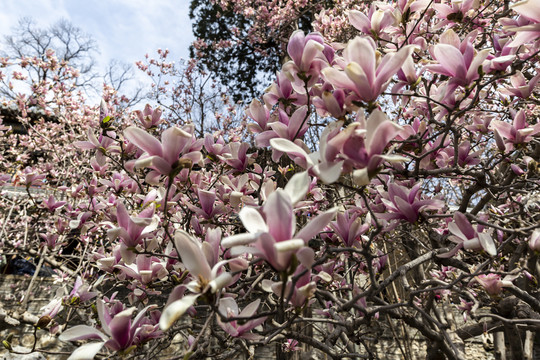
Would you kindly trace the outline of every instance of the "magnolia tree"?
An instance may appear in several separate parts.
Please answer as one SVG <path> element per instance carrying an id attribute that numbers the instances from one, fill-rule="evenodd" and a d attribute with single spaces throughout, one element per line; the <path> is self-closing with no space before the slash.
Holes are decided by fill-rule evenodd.
<path id="1" fill-rule="evenodd" d="M 531 0 L 513 4 L 500 1 L 417 1 L 358 5 L 334 16 L 355 31 L 339 32 L 331 21 L 321 22 L 320 33 L 293 32 L 287 46 L 289 58 L 261 99 L 253 100 L 245 112 L 251 119 L 245 130 L 254 135 L 254 143 L 241 142 L 236 131 L 198 135 L 196 121 L 172 124 L 162 119 L 162 109 L 149 107 L 132 114 L 113 113 L 113 93 L 102 103 L 98 119 L 88 121 L 87 139 L 75 141 L 83 167 L 61 169 L 82 174 L 68 180 L 73 190 L 63 195 L 33 199 L 25 214 L 35 219 L 23 248 L 19 233 L 7 233 L 1 241 L 14 248 L 45 252 L 50 266 L 62 266 L 56 276 L 70 286 L 36 316 L 35 335 L 46 329 L 77 346 L 70 359 L 113 357 L 149 358 L 159 356 L 227 359 L 239 356 L 257 357 L 261 348 L 273 347 L 277 358 L 284 359 L 299 351 L 332 358 L 385 358 L 390 341 L 404 358 L 417 358 L 415 342 L 426 342 L 425 358 L 465 359 L 467 340 L 477 336 L 492 337 L 494 350 L 498 357 L 532 358 L 540 308 L 537 286 L 540 237 L 538 106 L 540 3 Z M 62 264 L 63 235 L 75 236 L 77 262 Z M 62 167 L 54 162 L 48 173 L 27 170 L 26 187 Z M 4 204 L 4 225 L 13 215 Z M 44 226 L 52 219 L 63 226 Z M 63 186 L 48 179 L 51 189 Z"/>

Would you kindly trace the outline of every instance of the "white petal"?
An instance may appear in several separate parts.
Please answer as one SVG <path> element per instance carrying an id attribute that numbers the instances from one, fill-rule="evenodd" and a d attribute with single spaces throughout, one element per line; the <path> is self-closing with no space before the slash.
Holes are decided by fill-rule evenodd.
<path id="1" fill-rule="evenodd" d="M 225 272 L 221 274 L 215 279 L 208 283 L 212 290 L 212 293 L 214 293 L 230 284 L 232 277 L 230 273 Z"/>
<path id="2" fill-rule="evenodd" d="M 187 233 L 183 231 L 177 231 L 174 238 L 175 240 L 176 247 L 180 253 L 181 258 L 184 265 L 195 278 L 201 276 L 205 279 L 211 279 L 211 269 L 201 248 L 201 244 Z"/>
<path id="3" fill-rule="evenodd" d="M 282 241 L 274 244 L 274 246 L 277 252 L 283 252 L 296 250 L 302 248 L 304 245 L 304 240 L 300 239 L 292 239 L 290 240 Z"/>
<path id="4" fill-rule="evenodd" d="M 308 166 L 309 167 L 313 166 L 312 162 L 305 150 L 291 141 L 286 139 L 280 138 L 275 138 L 270 140 L 271 146 L 276 150 L 289 154 L 295 155 L 300 157 L 305 158 Z"/>
<path id="5" fill-rule="evenodd" d="M 67 360 L 92 360 L 101 349 L 105 343 L 103 342 L 95 342 L 89 343 L 83 345 L 78 348 L 71 354 Z"/>
<path id="6" fill-rule="evenodd" d="M 367 168 L 362 168 L 364 169 L 360 169 L 353 171 L 352 177 L 353 175 L 353 180 L 357 185 L 361 186 L 370 184 L 370 179 L 368 173 Z"/>
<path id="7" fill-rule="evenodd" d="M 239 216 L 245 228 L 252 234 L 260 232 L 268 232 L 268 227 L 266 223 L 261 215 L 255 208 L 249 207 L 245 207 L 239 212 Z"/>
<path id="8" fill-rule="evenodd" d="M 493 256 L 497 255 L 497 250 L 494 242 L 492 237 L 488 234 L 484 233 L 479 233 L 478 236 L 482 247 L 489 255 Z"/>
<path id="9" fill-rule="evenodd" d="M 229 248 L 237 246 L 248 245 L 256 241 L 258 237 L 258 234 L 244 233 L 243 234 L 239 234 L 227 237 L 221 241 L 221 244 L 223 248 Z"/>
<path id="10" fill-rule="evenodd" d="M 303 171 L 305 172 L 298 173 L 292 176 L 292 177 L 288 182 L 284 189 L 291 199 L 293 205 L 304 198 L 307 193 L 309 189 L 310 181 L 309 175 L 308 175 L 307 171 Z"/>
<path id="11" fill-rule="evenodd" d="M 320 279 L 326 282 L 331 282 L 332 280 L 332 276 L 329 274 L 323 271 L 321 271 L 317 273 L 317 277 L 318 275 Z"/>
<path id="12" fill-rule="evenodd" d="M 91 326 L 85 325 L 78 325 L 64 331 L 58 338 L 62 341 L 74 341 L 78 340 L 89 339 L 98 337 L 104 340 L 108 340 L 108 337 L 100 331 Z"/>
<path id="13" fill-rule="evenodd" d="M 334 163 L 326 162 L 319 164 L 314 167 L 314 171 L 319 179 L 326 184 L 331 184 L 337 181 L 341 175 L 343 163 L 343 161 L 338 161 L 340 162 Z"/>
<path id="14" fill-rule="evenodd" d="M 182 299 L 173 302 L 166 307 L 163 312 L 160 318 L 159 325 L 161 330 L 165 331 L 169 329 L 177 319 L 179 319 L 196 301 L 196 300 L 200 295 L 191 294 L 183 297 Z"/>

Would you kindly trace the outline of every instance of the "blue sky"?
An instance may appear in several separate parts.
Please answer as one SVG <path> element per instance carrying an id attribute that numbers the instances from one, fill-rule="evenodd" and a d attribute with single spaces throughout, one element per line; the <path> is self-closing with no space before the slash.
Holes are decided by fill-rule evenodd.
<path id="1" fill-rule="evenodd" d="M 176 60 L 189 57 L 189 45 L 193 40 L 190 20 L 188 15 L 190 0 L 47 0 L 0 0 L 0 37 L 10 34 L 12 27 L 16 25 L 19 18 L 26 16 L 34 18 L 40 26 L 46 27 L 60 19 L 65 18 L 95 38 L 100 49 L 98 64 L 101 69 L 105 67 L 111 59 L 117 59 L 132 64 L 138 60 L 142 60 L 147 52 L 152 57 L 158 48 L 167 48 L 171 51 L 170 60 Z"/>

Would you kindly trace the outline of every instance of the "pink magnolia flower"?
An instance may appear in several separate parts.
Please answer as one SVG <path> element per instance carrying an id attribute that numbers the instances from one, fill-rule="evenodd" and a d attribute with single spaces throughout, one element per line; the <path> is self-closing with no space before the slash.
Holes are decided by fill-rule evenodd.
<path id="1" fill-rule="evenodd" d="M 523 17 L 529 20 L 529 24 L 523 26 L 506 28 L 509 30 L 517 32 L 516 38 L 507 46 L 517 47 L 524 44 L 538 39 L 540 35 L 540 3 L 536 0 L 523 0 L 511 5 L 511 8 Z"/>
<path id="2" fill-rule="evenodd" d="M 359 213 L 355 211 L 351 210 L 347 210 L 343 213 L 338 213 L 336 217 L 336 221 L 331 222 L 331 226 L 345 246 L 350 247 L 354 246 L 359 244 L 360 236 L 366 232 L 369 228 L 369 223 L 363 223 L 359 217 Z"/>
<path id="3" fill-rule="evenodd" d="M 468 12 L 478 6 L 476 0 L 466 0 L 462 1 L 451 1 L 451 6 L 443 3 L 440 4 L 436 3 L 432 5 L 436 12 L 437 17 L 444 20 L 436 25 L 439 27 L 449 24 L 451 25 L 461 21 L 463 19 L 468 15 Z"/>
<path id="4" fill-rule="evenodd" d="M 449 252 L 438 256 L 440 257 L 447 258 L 455 255 L 461 248 L 487 252 L 489 255 L 494 256 L 497 254 L 497 249 L 491 234 L 484 232 L 480 232 L 478 228 L 476 229 L 472 226 L 464 214 L 457 212 L 454 215 L 454 221 L 448 224 L 448 230 L 452 235 L 449 236 L 449 240 L 458 244 Z"/>
<path id="5" fill-rule="evenodd" d="M 288 154 L 298 164 L 312 173 L 326 183 L 332 183 L 337 181 L 343 171 L 353 171 L 353 179 L 359 185 L 367 185 L 375 174 L 383 161 L 396 162 L 407 160 L 406 158 L 382 153 L 388 143 L 401 131 L 402 127 L 389 120 L 379 109 L 373 111 L 367 122 L 361 116 L 359 121 L 351 123 L 345 130 L 341 131 L 342 121 L 329 124 L 322 133 L 318 152 L 309 154 L 300 146 L 286 139 L 271 139 L 270 143 L 274 149 Z"/>
<path id="6" fill-rule="evenodd" d="M 480 77 L 479 69 L 483 64 L 489 54 L 490 49 L 485 49 L 475 53 L 475 49 L 473 43 L 473 38 L 476 37 L 476 32 L 471 33 L 462 43 L 458 36 L 451 28 L 441 35 L 441 42 L 433 47 L 431 51 L 433 57 L 440 64 L 432 65 L 428 65 L 427 69 L 433 72 L 442 74 L 451 77 L 449 84 L 455 86 L 459 85 L 463 86 L 467 86 Z"/>
<path id="7" fill-rule="evenodd" d="M 182 296 L 180 299 L 171 301 L 165 308 L 159 322 L 161 330 L 166 330 L 170 328 L 176 320 L 180 318 L 190 307 L 194 305 L 198 297 L 208 292 L 215 293 L 221 289 L 229 285 L 233 279 L 230 273 L 221 270 L 224 265 L 229 262 L 228 260 L 220 261 L 211 267 L 210 264 L 213 260 L 205 254 L 212 251 L 210 244 L 206 242 L 202 244 L 188 234 L 182 231 L 178 231 L 175 235 L 175 246 L 178 251 L 184 265 L 189 272 L 192 280 L 185 286 L 192 294 Z"/>
<path id="8" fill-rule="evenodd" d="M 157 305 L 150 305 L 140 311 L 133 320 L 132 315 L 136 310 L 135 306 L 116 313 L 116 307 L 109 308 L 102 299 L 98 299 L 96 305 L 101 327 L 101 331 L 93 327 L 86 325 L 78 325 L 68 329 L 61 334 L 59 338 L 63 341 L 73 341 L 91 339 L 98 339 L 102 341 L 98 342 L 92 342 L 84 344 L 75 350 L 70 357 L 70 359 L 92 359 L 101 349 L 104 346 L 113 351 L 119 351 L 124 350 L 133 345 L 138 345 L 149 339 L 160 337 L 162 334 L 157 325 L 157 319 L 154 317 L 145 317 L 146 312 L 155 308 Z"/>
<path id="9" fill-rule="evenodd" d="M 235 170 L 241 172 L 245 171 L 249 164 L 250 163 L 251 155 L 247 155 L 247 151 L 250 147 L 248 143 L 242 142 L 231 142 L 229 145 L 230 153 L 223 154 L 220 158 L 224 160 L 224 162 L 230 166 Z"/>
<path id="10" fill-rule="evenodd" d="M 187 125 L 182 128 L 172 127 L 164 131 L 161 137 L 162 141 L 160 142 L 144 130 L 134 127 L 128 127 L 124 132 L 125 137 L 132 143 L 146 152 L 135 162 L 135 167 L 149 167 L 155 170 L 159 174 L 171 176 L 174 175 L 183 168 L 181 160 L 186 160 L 191 164 L 200 162 L 202 158 L 200 151 L 193 149 L 194 145 L 193 135 L 194 125 Z"/>
<path id="11" fill-rule="evenodd" d="M 108 131 L 105 136 L 102 132 L 97 138 L 92 128 L 88 128 L 88 141 L 78 141 L 74 142 L 74 145 L 79 148 L 85 150 L 100 150 L 95 154 L 101 158 L 103 152 L 108 152 L 119 151 L 120 148 L 116 145 L 114 140 L 115 136 L 115 133 L 111 131 Z"/>
<path id="12" fill-rule="evenodd" d="M 260 133 L 268 129 L 267 125 L 269 121 L 270 115 L 268 108 L 257 99 L 253 99 L 250 104 L 248 109 L 246 109 L 246 113 L 252 120 L 256 121 L 256 124 L 252 123 L 248 124 L 248 130 L 253 133 Z"/>
<path id="13" fill-rule="evenodd" d="M 188 202 L 187 206 L 198 215 L 205 219 L 210 219 L 217 215 L 223 213 L 225 209 L 223 203 L 216 201 L 216 193 L 213 191 L 209 191 L 198 189 L 198 196 L 200 207 L 195 206 L 195 205 Z"/>
<path id="14" fill-rule="evenodd" d="M 518 97 L 524 99 L 530 97 L 540 79 L 540 73 L 534 76 L 529 82 L 520 71 L 516 71 L 516 73 L 510 77 L 510 80 L 512 87 L 507 86 L 499 91 L 504 94 Z"/>
<path id="15" fill-rule="evenodd" d="M 344 167 L 356 169 L 353 172 L 353 179 L 359 185 L 365 185 L 369 184 L 370 180 L 377 172 L 380 166 L 383 161 L 398 162 L 406 160 L 404 157 L 385 154 L 383 152 L 389 142 L 404 129 L 401 126 L 388 119 L 382 111 L 376 109 L 371 114 L 367 121 L 361 115 L 358 121 L 352 123 L 345 130 L 340 132 L 327 141 L 325 156 L 329 159 L 335 155 L 339 158 L 345 159 Z"/>
<path id="16" fill-rule="evenodd" d="M 299 106 L 305 105 L 307 101 L 307 95 L 302 93 L 298 93 L 294 91 L 292 82 L 284 71 L 281 71 L 276 73 L 276 80 L 266 91 L 263 97 L 264 102 L 269 105 L 272 106 L 278 103 L 285 104 L 291 104 Z M 250 116 L 249 112 L 248 115 L 262 125 L 259 119 L 263 120 L 259 115 L 256 119 L 252 111 Z"/>
<path id="17" fill-rule="evenodd" d="M 480 275 L 475 277 L 475 280 L 485 289 L 488 294 L 493 296 L 498 295 L 502 292 L 502 289 L 504 285 L 500 275 L 491 273 L 487 274 Z"/>
<path id="18" fill-rule="evenodd" d="M 208 157 L 215 156 L 224 155 L 230 153 L 229 145 L 226 145 L 224 140 L 222 136 L 220 136 L 215 139 L 215 136 L 211 134 L 206 134 L 204 140 L 204 144 L 205 150 L 211 155 Z"/>
<path id="19" fill-rule="evenodd" d="M 90 287 L 89 285 L 84 283 L 83 279 L 78 275 L 72 290 L 69 295 L 64 298 L 65 303 L 70 304 L 82 302 L 85 302 L 97 296 L 98 294 L 97 292 L 89 291 Z"/>
<path id="20" fill-rule="evenodd" d="M 296 340 L 292 339 L 287 339 L 285 343 L 284 342 L 282 347 L 284 352 L 292 352 L 302 350 L 302 347 L 298 346 L 299 344 L 300 343 Z"/>
<path id="21" fill-rule="evenodd" d="M 367 35 L 373 35 L 377 36 L 388 27 L 394 26 L 397 22 L 395 15 L 391 9 L 381 10 L 383 9 L 376 9 L 374 3 L 370 7 L 367 17 L 362 12 L 355 10 L 350 10 L 348 13 L 350 24 Z"/>
<path id="22" fill-rule="evenodd" d="M 375 101 L 380 94 L 385 90 L 392 77 L 396 74 L 406 60 L 413 52 L 415 46 L 409 45 L 405 46 L 395 53 L 388 53 L 380 61 L 376 54 L 376 45 L 372 38 L 357 37 L 348 43 L 343 53 L 343 58 L 336 59 L 337 66 L 324 68 L 321 72 L 325 80 L 334 85 L 336 89 L 338 88 L 351 91 L 354 95 L 350 100 L 359 100 L 367 102 Z"/>
<path id="23" fill-rule="evenodd" d="M 341 89 L 333 89 L 332 85 L 326 82 L 321 90 L 320 96 L 313 98 L 313 104 L 316 106 L 318 114 L 322 116 L 331 116 L 337 119 L 342 119 L 347 112 L 345 106 L 346 96 L 345 92 Z"/>
<path id="24" fill-rule="evenodd" d="M 494 120 L 490 123 L 493 129 L 496 142 L 499 150 L 504 151 L 513 149 L 515 145 L 527 143 L 531 141 L 533 136 L 540 133 L 540 123 L 530 126 L 529 125 L 526 120 L 525 111 L 521 110 L 515 113 L 512 124 L 498 120 Z"/>
<path id="25" fill-rule="evenodd" d="M 263 289 L 268 292 L 272 292 L 280 298 L 284 293 L 286 298 L 292 306 L 299 308 L 305 305 L 314 295 L 317 288 L 316 282 L 321 278 L 318 274 L 312 278 L 312 273 L 311 269 L 307 269 L 301 263 L 295 271 L 293 275 L 288 278 L 285 285 L 283 281 L 275 282 L 268 280 L 263 280 L 262 285 Z M 283 293 L 283 286 L 285 286 L 285 290 Z M 296 277 L 295 281 L 292 280 Z"/>
<path id="26" fill-rule="evenodd" d="M 458 145 L 457 165 L 461 167 L 470 166 L 476 165 L 480 163 L 480 157 L 482 150 L 471 153 L 471 144 L 468 140 Z M 437 153 L 437 157 L 436 164 L 441 168 L 448 166 L 453 166 L 455 161 L 454 157 L 455 153 L 455 149 L 451 147 L 445 147 Z"/>
<path id="27" fill-rule="evenodd" d="M 388 212 L 386 213 L 376 214 L 381 218 L 387 220 L 397 219 L 407 221 L 414 224 L 418 219 L 420 215 L 420 212 L 428 210 L 437 210 L 443 207 L 445 203 L 441 200 L 435 199 L 421 199 L 420 192 L 421 183 L 417 183 L 411 188 L 393 183 L 388 183 L 388 192 L 384 191 L 382 186 L 377 189 L 381 195 L 381 200 L 385 206 Z"/>
<path id="28" fill-rule="evenodd" d="M 425 69 L 423 68 L 417 71 L 414 61 L 412 57 L 407 57 L 403 64 L 401 68 L 397 73 L 398 82 L 392 87 L 391 92 L 397 94 L 401 92 L 404 87 L 408 85 L 413 88 L 417 86 L 420 81 L 420 75 Z M 393 95 L 393 101 L 397 103 L 398 95 Z"/>
<path id="29" fill-rule="evenodd" d="M 147 103 L 143 111 L 137 110 L 134 112 L 136 116 L 145 129 L 150 129 L 157 126 L 160 123 L 161 119 L 162 112 L 160 108 L 154 109 Z"/>
<path id="30" fill-rule="evenodd" d="M 463 318 L 466 323 L 467 320 L 474 308 L 474 302 L 470 301 L 467 301 L 460 297 L 460 305 L 457 306 L 457 307 L 463 314 Z"/>
<path id="31" fill-rule="evenodd" d="M 55 210 L 60 208 L 64 206 L 67 203 L 64 201 L 56 201 L 53 195 L 50 195 L 48 199 L 49 200 L 43 200 L 41 204 L 51 212 L 54 212 Z"/>
<path id="32" fill-rule="evenodd" d="M 223 320 L 221 316 L 218 319 L 218 323 L 223 330 L 233 337 L 254 340 L 261 339 L 260 335 L 255 334 L 248 332 L 265 322 L 268 317 L 258 317 L 253 319 L 249 319 L 257 313 L 261 300 L 257 299 L 249 304 L 240 312 L 236 301 L 230 297 L 220 299 L 218 308 L 221 315 L 227 318 L 234 317 L 245 318 L 242 320 Z"/>
<path id="33" fill-rule="evenodd" d="M 167 278 L 168 272 L 166 269 L 166 263 L 158 258 L 141 254 L 137 255 L 135 263 L 124 265 L 115 265 L 113 268 L 120 269 L 125 276 L 136 280 L 145 285 L 157 280 L 163 280 Z"/>
<path id="34" fill-rule="evenodd" d="M 126 188 L 130 188 L 135 186 L 134 180 L 130 178 L 124 173 L 114 172 L 111 180 L 105 179 L 100 179 L 99 182 L 113 190 L 117 194 L 121 192 Z"/>
<path id="35" fill-rule="evenodd" d="M 38 174 L 37 171 L 28 167 L 24 169 L 22 176 L 22 180 L 21 182 L 28 188 L 32 186 L 38 186 L 42 185 L 47 175 L 43 174 Z"/>
<path id="36" fill-rule="evenodd" d="M 107 231 L 107 234 L 111 240 L 118 238 L 122 239 L 121 250 L 123 259 L 129 264 L 135 259 L 135 253 L 128 249 L 134 248 L 142 242 L 146 237 L 150 236 L 153 230 L 157 227 L 157 223 L 153 220 L 155 209 L 155 204 L 152 204 L 143 210 L 135 217 L 130 216 L 122 202 L 118 202 L 116 209 L 116 215 L 118 226 Z"/>
<path id="37" fill-rule="evenodd" d="M 58 245 L 60 245 L 57 241 L 59 237 L 59 235 L 57 234 L 53 234 L 49 233 L 45 234 L 41 233 L 38 235 L 44 240 L 46 245 L 51 249 L 53 249 Z"/>
<path id="38" fill-rule="evenodd" d="M 230 236 L 222 241 L 222 246 L 226 248 L 232 247 L 231 254 L 235 255 L 248 252 L 267 261 L 276 271 L 283 271 L 288 268 L 294 254 L 302 262 L 309 263 L 314 255 L 313 250 L 306 246 L 308 241 L 318 234 L 330 221 L 338 209 L 336 207 L 320 214 L 312 220 L 300 231 L 296 233 L 296 217 L 294 213 L 294 204 L 305 196 L 309 187 L 309 178 L 305 172 L 292 177 L 285 189 L 278 189 L 269 195 L 262 209 L 262 215 L 257 209 L 250 207 L 245 207 L 240 211 L 239 216 L 248 233 Z"/>
<path id="39" fill-rule="evenodd" d="M 324 41 L 322 37 L 319 33 L 312 33 L 305 35 L 302 30 L 297 30 L 291 36 L 288 43 L 287 50 L 291 60 L 284 65 L 282 71 L 288 74 L 289 78 L 294 79 L 291 84 L 295 91 L 300 94 L 306 94 L 305 86 L 310 87 L 318 81 L 320 71 L 323 67 L 327 66 L 328 62 L 333 56 L 333 51 L 331 47 L 324 45 Z"/>

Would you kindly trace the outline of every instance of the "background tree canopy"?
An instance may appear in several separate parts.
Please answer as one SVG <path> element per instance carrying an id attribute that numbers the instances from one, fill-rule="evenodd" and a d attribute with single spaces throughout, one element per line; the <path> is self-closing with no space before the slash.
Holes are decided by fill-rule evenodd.
<path id="1" fill-rule="evenodd" d="M 269 28 L 263 33 L 259 30 L 257 35 L 253 37 L 256 24 L 243 14 L 235 10 L 231 2 L 225 7 L 208 0 L 192 0 L 190 10 L 190 17 L 193 22 L 193 33 L 197 41 L 190 47 L 190 54 L 192 58 L 198 58 L 205 69 L 215 74 L 224 85 L 228 87 L 230 93 L 235 101 L 248 100 L 261 94 L 264 88 L 263 84 L 268 84 L 270 79 L 280 67 L 286 55 L 286 44 L 290 35 L 297 27 L 307 32 L 311 31 L 311 22 L 320 1 L 311 2 L 303 8 L 298 8 L 298 17 L 278 30 Z"/>

